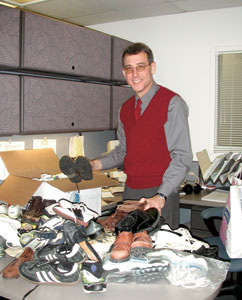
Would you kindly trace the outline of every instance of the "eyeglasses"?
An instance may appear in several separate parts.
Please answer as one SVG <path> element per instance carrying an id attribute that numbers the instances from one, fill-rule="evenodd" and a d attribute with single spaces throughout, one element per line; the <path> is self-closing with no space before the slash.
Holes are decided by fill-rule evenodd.
<path id="1" fill-rule="evenodd" d="M 129 74 L 133 72 L 134 70 L 134 69 L 138 72 L 143 72 L 149 64 L 137 64 L 139 65 L 132 67 L 134 66 L 127 66 L 123 68 L 123 71 L 127 74 Z"/>

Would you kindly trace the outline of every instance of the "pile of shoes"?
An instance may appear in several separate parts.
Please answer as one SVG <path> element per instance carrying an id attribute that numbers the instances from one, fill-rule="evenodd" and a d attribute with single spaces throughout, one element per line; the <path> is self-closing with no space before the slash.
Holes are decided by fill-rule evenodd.
<path id="1" fill-rule="evenodd" d="M 6 253 L 15 259 L 1 270 L 2 277 L 10 279 L 21 277 L 36 284 L 53 284 L 60 285 L 80 282 L 85 293 L 97 293 L 106 291 L 108 282 L 116 282 L 121 283 L 134 282 L 143 284 L 156 282 L 167 281 L 174 285 L 190 286 L 194 284 L 201 286 L 208 284 L 207 276 L 208 268 L 205 257 L 216 257 L 216 249 L 211 249 L 208 244 L 194 238 L 187 228 L 180 227 L 174 230 L 169 227 L 156 209 L 152 208 L 145 211 L 138 201 L 127 201 L 117 206 L 116 210 L 110 216 L 103 218 L 83 203 L 74 203 L 66 199 L 59 199 L 59 201 L 42 199 L 38 196 L 33 196 L 26 205 L 26 209 L 22 210 L 2 204 L 0 206 L 0 259 L 4 257 Z"/>
<path id="2" fill-rule="evenodd" d="M 3 278 L 14 279 L 20 276 L 32 282 L 40 284 L 50 283 L 63 284 L 73 283 L 81 281 L 85 292 L 100 292 L 106 290 L 106 279 L 103 275 L 102 262 L 101 258 L 89 241 L 94 241 L 95 238 L 104 239 L 106 235 L 102 226 L 96 222 L 98 214 L 83 203 L 73 203 L 66 199 L 54 200 L 45 200 L 38 196 L 33 196 L 28 202 L 25 210 L 21 210 L 21 214 L 15 219 L 8 215 L 8 205 L 4 204 L 0 205 L 1 210 L 0 219 L 0 259 L 4 257 L 6 253 L 10 256 L 15 257 L 13 261 L 4 267 L 1 271 Z M 114 240 L 114 235 L 107 244 L 109 249 Z"/>

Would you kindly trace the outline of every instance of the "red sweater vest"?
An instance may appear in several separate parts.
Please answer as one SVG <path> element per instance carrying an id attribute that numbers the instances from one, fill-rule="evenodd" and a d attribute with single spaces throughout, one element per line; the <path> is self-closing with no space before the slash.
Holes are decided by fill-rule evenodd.
<path id="1" fill-rule="evenodd" d="M 160 86 L 159 90 L 156 93 L 140 118 L 136 122 L 134 118 L 135 100 L 134 96 L 127 100 L 123 105 L 120 112 L 120 117 L 123 124 L 126 137 L 126 155 L 124 159 L 124 171 L 127 175 L 126 185 L 135 189 L 143 189 L 158 186 L 162 183 L 163 174 L 168 167 L 171 160 L 170 154 L 167 147 L 164 125 L 167 120 L 168 108 L 171 98 L 177 94 L 165 88 Z"/>

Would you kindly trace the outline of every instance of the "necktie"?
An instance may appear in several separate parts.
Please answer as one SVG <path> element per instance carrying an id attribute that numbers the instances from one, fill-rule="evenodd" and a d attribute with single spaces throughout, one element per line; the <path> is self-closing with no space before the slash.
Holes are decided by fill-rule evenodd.
<path id="1" fill-rule="evenodd" d="M 134 116 L 136 121 L 140 118 L 141 114 L 141 106 L 142 102 L 141 99 L 138 99 L 134 112 Z"/>

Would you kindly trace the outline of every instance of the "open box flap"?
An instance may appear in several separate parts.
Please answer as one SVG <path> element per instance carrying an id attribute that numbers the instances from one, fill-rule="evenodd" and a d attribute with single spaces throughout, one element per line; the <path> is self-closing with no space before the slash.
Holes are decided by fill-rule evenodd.
<path id="1" fill-rule="evenodd" d="M 24 150 L 12 151 L 0 152 L 0 155 L 10 175 L 19 176 L 29 178 L 40 178 L 41 174 L 49 174 L 53 175 L 61 173 L 59 166 L 59 160 L 52 148 L 48 148 L 44 149 Z"/>
<path id="2" fill-rule="evenodd" d="M 117 186 L 121 184 L 117 181 L 109 178 L 104 174 L 102 173 L 98 173 L 94 172 L 92 180 L 83 180 L 79 183 L 77 185 L 73 183 L 68 179 L 62 179 L 58 180 L 48 181 L 49 184 L 63 191 L 64 192 L 71 192 L 69 191 L 88 189 L 99 187 L 110 186 Z"/>
<path id="3" fill-rule="evenodd" d="M 0 200 L 15 205 L 19 205 L 23 207 L 25 206 L 28 201 L 32 196 L 41 183 L 41 182 L 33 180 L 26 178 L 10 175 L 9 175 L 7 179 L 1 184 L 0 193 Z"/>

